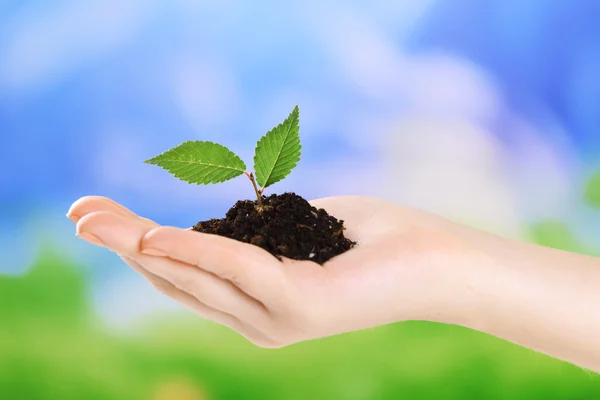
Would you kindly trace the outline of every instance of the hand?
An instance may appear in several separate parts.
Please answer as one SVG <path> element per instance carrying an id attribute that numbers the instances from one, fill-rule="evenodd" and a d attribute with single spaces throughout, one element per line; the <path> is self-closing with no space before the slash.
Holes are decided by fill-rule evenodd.
<path id="1" fill-rule="evenodd" d="M 410 319 L 449 321 L 461 306 L 463 290 L 451 263 L 473 258 L 473 252 L 460 235 L 460 228 L 442 219 L 420 211 L 404 208 L 378 199 L 363 197 L 335 197 L 316 200 L 312 204 L 345 221 L 346 236 L 359 243 L 356 247 L 321 266 L 311 261 L 278 260 L 259 247 L 218 236 L 170 227 L 161 227 L 148 219 L 142 218 L 111 200 L 100 197 L 84 197 L 73 204 L 67 216 L 77 223 L 78 236 L 94 244 L 105 246 L 122 257 L 125 262 L 144 277 L 160 291 L 198 314 L 235 330 L 257 345 L 264 347 L 279 347 L 305 340 Z"/>
<path id="2" fill-rule="evenodd" d="M 67 215 L 76 222 L 78 235 L 94 244 L 105 246 L 118 254 L 160 291 L 202 316 L 232 328 L 260 347 L 279 347 L 309 339 L 410 319 L 420 319 L 464 325 L 600 372 L 600 321 L 597 310 L 600 299 L 600 259 L 501 238 L 454 223 L 424 212 L 365 197 L 337 197 L 315 200 L 312 204 L 345 221 L 347 237 L 358 242 L 356 247 L 321 266 L 311 261 L 278 260 L 259 247 L 218 236 L 170 227 L 161 227 L 106 198 L 86 196 L 75 203 Z"/>

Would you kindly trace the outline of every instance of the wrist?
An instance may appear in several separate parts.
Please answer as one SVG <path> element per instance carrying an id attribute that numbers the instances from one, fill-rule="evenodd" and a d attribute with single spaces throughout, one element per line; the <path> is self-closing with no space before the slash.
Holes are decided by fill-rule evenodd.
<path id="1" fill-rule="evenodd" d="M 496 254 L 505 245 L 504 240 L 473 229 L 458 225 L 445 226 L 442 232 L 437 230 L 412 236 L 423 236 L 426 248 L 417 252 L 407 260 L 404 249 L 396 262 L 400 269 L 405 271 L 408 264 L 411 275 L 402 279 L 411 283 L 409 287 L 403 284 L 396 302 L 402 304 L 397 311 L 398 321 L 407 320 L 423 320 L 471 327 L 478 324 L 478 320 L 485 314 L 483 302 L 488 300 L 485 295 L 488 286 L 494 279 L 498 263 Z"/>
<path id="2" fill-rule="evenodd" d="M 497 320 L 494 315 L 500 304 L 506 304 L 507 300 L 498 297 L 500 287 L 508 285 L 506 271 L 502 268 L 503 256 L 509 247 L 510 240 L 467 228 L 461 237 L 460 245 L 455 245 L 449 254 L 444 254 L 445 262 L 437 267 L 437 295 L 431 296 L 431 305 L 425 312 L 422 319 L 437 322 L 464 326 L 473 329 L 482 330 L 489 322 Z"/>

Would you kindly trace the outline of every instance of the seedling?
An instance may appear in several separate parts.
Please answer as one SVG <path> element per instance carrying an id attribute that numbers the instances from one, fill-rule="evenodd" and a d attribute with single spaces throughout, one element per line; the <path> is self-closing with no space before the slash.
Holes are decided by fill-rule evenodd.
<path id="1" fill-rule="evenodd" d="M 180 179 L 191 184 L 205 185 L 224 182 L 244 174 L 248 177 L 252 184 L 257 198 L 258 209 L 262 209 L 263 203 L 262 196 L 266 188 L 282 180 L 290 174 L 300 160 L 301 148 L 299 133 L 299 110 L 297 105 L 284 121 L 266 133 L 257 143 L 254 159 L 254 172 L 248 173 L 246 165 L 242 159 L 226 147 L 209 141 L 186 141 L 171 149 L 143 162 L 159 166 Z"/>
<path id="2" fill-rule="evenodd" d="M 269 131 L 257 142 L 254 158 L 254 172 L 248 172 L 245 163 L 227 147 L 208 141 L 188 141 L 144 162 L 159 166 L 183 181 L 193 184 L 203 185 L 223 182 L 245 174 L 251 181 L 257 200 L 240 200 L 227 212 L 224 218 L 201 221 L 192 227 L 192 231 L 219 235 L 258 246 L 280 259 L 285 256 L 292 259 L 309 260 L 322 264 L 331 258 L 352 248 L 356 243 L 344 237 L 344 222 L 328 214 L 326 210 L 317 208 L 295 193 L 274 194 L 263 197 L 265 189 L 287 177 L 299 162 L 301 153 L 299 134 L 299 111 L 297 105 L 284 121 Z"/>

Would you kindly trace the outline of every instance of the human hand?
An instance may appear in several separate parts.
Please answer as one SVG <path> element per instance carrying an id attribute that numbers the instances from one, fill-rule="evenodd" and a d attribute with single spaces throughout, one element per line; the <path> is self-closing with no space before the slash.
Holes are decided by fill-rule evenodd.
<path id="1" fill-rule="evenodd" d="M 464 325 L 600 372 L 600 321 L 597 317 L 597 306 L 600 302 L 600 259 L 501 238 L 451 222 L 431 214 L 367 197 L 336 197 L 314 200 L 312 204 L 345 221 L 346 236 L 359 244 L 321 266 L 311 261 L 279 260 L 259 247 L 218 236 L 170 227 L 163 227 L 137 215 L 111 200 L 100 197 L 84 197 L 73 204 L 68 215 L 77 225 L 77 234 L 92 243 L 108 247 L 162 292 L 198 314 L 235 330 L 257 345 L 264 347 L 280 347 L 301 341 L 404 320 L 426 320 Z"/>
<path id="2" fill-rule="evenodd" d="M 148 219 L 142 218 L 110 199 L 92 196 L 82 198 L 73 204 L 67 216 L 77 223 L 77 235 L 91 243 L 103 246 L 120 255 L 123 260 L 163 293 L 201 316 L 234 329 L 252 342 L 263 347 L 279 347 L 302 341 L 409 319 L 422 319 L 451 322 L 461 318 L 458 310 L 470 304 L 465 297 L 469 294 L 460 278 L 460 264 L 474 261 L 479 255 L 473 249 L 470 230 L 427 213 L 395 205 L 379 199 L 364 197 L 331 197 L 310 202 L 317 208 L 324 208 L 335 217 L 345 221 L 346 236 L 359 243 L 356 247 L 321 266 L 311 261 L 284 260 L 280 261 L 259 247 L 226 238 L 173 227 L 162 227 Z"/>

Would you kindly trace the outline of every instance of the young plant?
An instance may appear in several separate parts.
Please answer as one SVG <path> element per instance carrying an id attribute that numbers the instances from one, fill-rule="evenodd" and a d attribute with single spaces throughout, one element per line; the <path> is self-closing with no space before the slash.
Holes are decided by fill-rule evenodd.
<path id="1" fill-rule="evenodd" d="M 186 141 L 171 149 L 143 162 L 159 166 L 183 181 L 193 184 L 203 185 L 223 182 L 244 174 L 250 179 L 257 197 L 258 206 L 262 208 L 262 195 L 265 189 L 288 176 L 300 159 L 301 147 L 299 136 L 299 110 L 297 105 L 284 121 L 266 133 L 258 142 L 255 150 L 254 163 L 255 173 L 246 171 L 246 165 L 239 157 L 226 147 L 209 141 Z"/>

